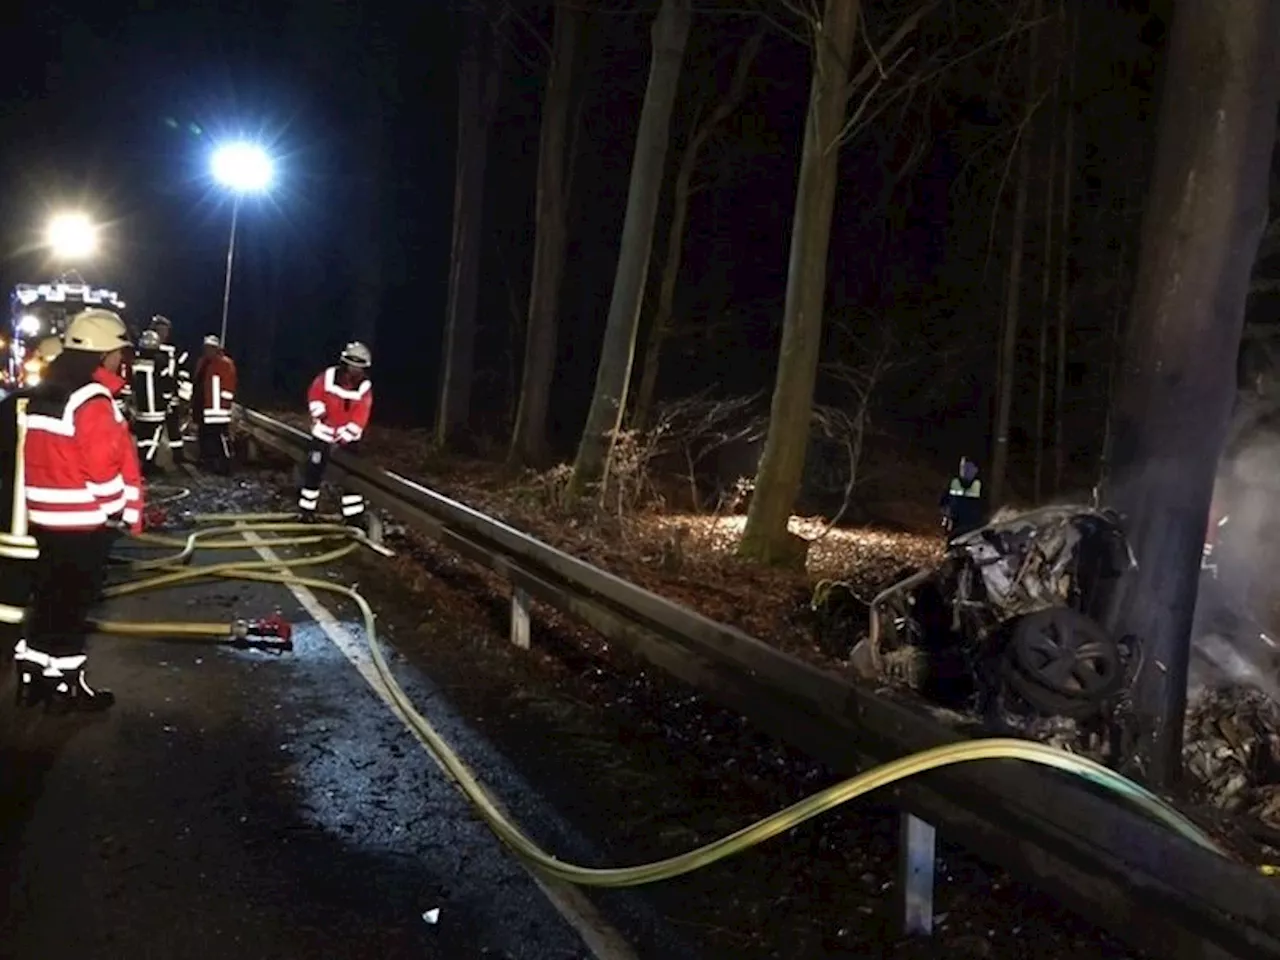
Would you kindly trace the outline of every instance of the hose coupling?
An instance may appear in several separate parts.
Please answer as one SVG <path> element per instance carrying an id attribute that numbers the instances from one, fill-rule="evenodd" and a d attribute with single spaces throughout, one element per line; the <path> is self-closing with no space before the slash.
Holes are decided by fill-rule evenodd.
<path id="1" fill-rule="evenodd" d="M 144 528 L 149 530 L 168 526 L 170 518 L 167 510 L 159 506 L 150 506 L 145 508 L 144 513 Z"/>
<path id="2" fill-rule="evenodd" d="M 266 618 L 252 620 L 236 619 L 231 626 L 231 644 L 238 647 L 266 649 L 277 653 L 293 651 L 292 626 L 277 612 Z"/>

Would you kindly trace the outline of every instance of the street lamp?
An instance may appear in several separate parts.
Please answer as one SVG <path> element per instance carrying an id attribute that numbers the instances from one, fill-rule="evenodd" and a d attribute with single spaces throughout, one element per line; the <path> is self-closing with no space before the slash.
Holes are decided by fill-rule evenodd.
<path id="1" fill-rule="evenodd" d="M 83 213 L 64 213 L 54 216 L 49 222 L 46 233 L 46 242 L 57 258 L 73 261 L 80 260 L 92 255 L 96 251 L 98 238 L 96 225 Z"/>
<path id="2" fill-rule="evenodd" d="M 232 191 L 234 198 L 226 265 L 220 342 L 225 347 L 235 241 L 240 200 L 245 194 L 261 192 L 269 187 L 274 173 L 272 160 L 262 148 L 247 142 L 234 142 L 223 145 L 214 151 L 211 163 L 213 176 L 222 185 Z"/>

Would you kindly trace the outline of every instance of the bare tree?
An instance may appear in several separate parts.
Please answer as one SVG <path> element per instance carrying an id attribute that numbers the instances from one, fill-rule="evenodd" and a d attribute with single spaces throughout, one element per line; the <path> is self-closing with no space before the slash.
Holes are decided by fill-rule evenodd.
<path id="1" fill-rule="evenodd" d="M 674 185 L 671 219 L 665 259 L 655 313 L 651 320 L 641 370 L 641 375 L 630 424 L 637 429 L 644 429 L 651 414 L 663 346 L 673 334 L 674 295 L 682 261 L 689 204 L 695 190 L 693 178 L 698 168 L 702 152 L 708 141 L 733 113 L 741 102 L 752 65 L 758 53 L 764 34 L 760 31 L 749 38 L 740 49 L 731 84 L 708 111 L 704 104 L 699 106 L 681 156 Z"/>
<path id="2" fill-rule="evenodd" d="M 647 275 L 669 138 L 671 117 L 680 78 L 691 18 L 691 0 L 662 0 L 651 31 L 653 48 L 651 67 L 639 124 L 618 261 L 593 399 L 577 452 L 571 495 L 580 494 L 604 473 L 613 435 L 621 428 L 645 282 Z"/>
<path id="3" fill-rule="evenodd" d="M 841 504 L 817 540 L 824 536 L 842 520 L 852 503 L 854 491 L 861 479 L 861 465 L 867 437 L 871 429 L 875 396 L 886 378 L 904 363 L 893 360 L 898 346 L 893 336 L 885 336 L 874 350 L 867 351 L 859 361 L 822 364 L 820 371 L 843 388 L 849 399 L 848 403 L 837 406 L 814 405 L 813 424 L 820 436 L 841 447 L 845 457 L 845 479 Z"/>
<path id="4" fill-rule="evenodd" d="M 559 308 L 568 233 L 567 222 L 572 161 L 574 81 L 588 16 L 588 5 L 581 0 L 556 3 L 554 34 L 547 85 L 543 101 L 537 178 L 534 251 L 520 390 L 508 460 L 513 465 L 543 464 L 547 458 L 546 422 L 557 351 Z"/>
<path id="5" fill-rule="evenodd" d="M 715 398 L 704 392 L 661 405 L 656 412 L 654 424 L 646 433 L 653 438 L 654 456 L 676 453 L 681 459 L 684 471 L 682 478 L 688 485 L 691 507 L 696 513 L 703 508 L 703 500 L 699 484 L 701 472 L 707 459 L 717 452 L 738 443 L 755 443 L 763 436 L 764 422 L 755 410 L 760 398 L 754 395 L 737 397 Z"/>
<path id="6" fill-rule="evenodd" d="M 1051 304 L 1054 276 L 1054 241 L 1063 247 L 1069 240 L 1064 232 L 1055 236 L 1055 204 L 1057 197 L 1057 169 L 1059 158 L 1058 118 L 1062 108 L 1060 92 L 1062 83 L 1061 59 L 1065 38 L 1062 23 L 1057 23 L 1056 35 L 1050 34 L 1050 55 L 1048 68 L 1053 80 L 1046 88 L 1052 91 L 1052 108 L 1046 128 L 1048 156 L 1047 169 L 1043 182 L 1044 193 L 1042 254 L 1040 267 L 1041 286 L 1038 346 L 1036 370 L 1037 390 L 1036 415 L 1034 430 L 1034 461 L 1033 500 L 1040 504 L 1044 488 L 1050 348 Z M 1067 202 L 1065 196 L 1062 200 L 1065 210 Z"/>
<path id="7" fill-rule="evenodd" d="M 1022 275 L 1027 206 L 1031 175 L 1032 144 L 1030 135 L 1035 114 L 1042 100 L 1039 91 L 1040 62 L 1039 41 L 1041 31 L 1037 27 L 1031 34 L 1027 58 L 1027 84 L 1023 114 L 1014 147 L 1018 154 L 1018 169 L 1003 322 L 1001 330 L 992 459 L 988 486 L 991 505 L 998 508 L 1004 499 L 1008 465 L 1010 424 L 1016 372 L 1017 344 L 1022 296 Z M 1042 0 L 1034 0 L 1033 21 L 1039 21 L 1042 15 Z"/>
<path id="8" fill-rule="evenodd" d="M 1057 320 L 1057 340 L 1054 397 L 1054 493 L 1060 495 L 1063 488 L 1066 458 L 1064 428 L 1065 416 L 1066 371 L 1068 350 L 1070 238 L 1072 225 L 1076 98 L 1076 60 L 1078 53 L 1079 10 L 1073 6 L 1069 12 L 1065 0 L 1059 0 L 1059 17 L 1065 37 L 1067 65 L 1067 82 L 1064 108 L 1061 218 L 1059 230 Z"/>
<path id="9" fill-rule="evenodd" d="M 808 546 L 788 531 L 788 521 L 800 486 L 808 440 L 821 337 L 831 219 L 834 207 L 840 145 L 857 134 L 895 95 L 874 106 L 881 87 L 911 51 L 897 53 L 927 14 L 939 6 L 939 0 L 921 0 L 877 49 L 867 40 L 868 61 L 852 74 L 853 49 L 864 10 L 860 0 L 827 0 L 820 15 L 816 0 L 785 0 L 784 6 L 804 19 L 812 44 L 814 63 L 792 230 L 782 336 L 768 432 L 739 554 L 766 564 L 803 565 Z M 854 91 L 858 94 L 855 108 L 846 116 L 846 108 Z M 914 79 L 903 86 L 909 90 L 916 85 Z"/>
<path id="10" fill-rule="evenodd" d="M 505 5 L 501 16 L 491 16 L 488 6 L 465 16 L 467 38 L 460 55 L 459 78 L 458 144 L 456 158 L 453 230 L 442 367 L 435 427 L 436 442 L 442 445 L 456 444 L 469 419 L 473 375 L 478 283 L 490 127 L 495 111 L 502 66 L 500 33 L 505 27 Z"/>
<path id="11" fill-rule="evenodd" d="M 1143 228 L 1137 280 L 1121 375 L 1113 407 L 1114 455 L 1105 501 L 1124 515 L 1139 566 L 1116 590 L 1109 625 L 1114 636 L 1135 636 L 1144 643 L 1144 665 L 1133 691 L 1139 741 L 1133 765 L 1161 787 L 1179 774 L 1190 640 L 1201 554 L 1216 471 L 1236 391 L 1236 369 L 1251 271 L 1266 221 L 1268 176 L 1280 102 L 1280 5 L 1271 0 L 1188 0 L 1175 10 L 1164 81 L 1156 159 Z"/>
<path id="12" fill-rule="evenodd" d="M 861 0 L 827 0 L 823 17 L 808 18 L 813 47 L 813 73 L 804 136 L 792 234 L 782 336 L 768 432 L 756 479 L 748 517 L 739 549 L 743 555 L 765 563 L 803 565 L 806 546 L 788 531 L 788 521 L 799 489 L 807 445 L 820 345 L 831 221 L 835 200 L 840 136 L 844 128 L 854 42 L 861 13 Z"/>

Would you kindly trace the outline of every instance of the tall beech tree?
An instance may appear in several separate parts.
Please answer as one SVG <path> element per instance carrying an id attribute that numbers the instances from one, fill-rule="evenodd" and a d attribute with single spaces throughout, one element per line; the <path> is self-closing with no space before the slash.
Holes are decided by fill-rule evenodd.
<path id="1" fill-rule="evenodd" d="M 1139 723 L 1133 766 L 1156 784 L 1170 783 L 1179 773 L 1190 641 L 1201 554 L 1217 466 L 1236 393 L 1236 371 L 1251 273 L 1268 215 L 1268 177 L 1280 103 L 1280 5 L 1273 0 L 1181 0 L 1174 14 L 1159 119 L 1157 151 L 1142 234 L 1135 293 L 1112 413 L 1114 439 L 1106 502 L 1124 515 L 1139 567 L 1119 583 L 1111 607 L 1110 625 L 1115 634 L 1136 636 L 1145 647 L 1134 703 Z"/>

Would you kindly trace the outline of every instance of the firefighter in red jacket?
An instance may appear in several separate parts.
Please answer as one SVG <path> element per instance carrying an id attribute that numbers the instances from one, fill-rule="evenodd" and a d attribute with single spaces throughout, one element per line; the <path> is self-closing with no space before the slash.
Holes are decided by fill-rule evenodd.
<path id="1" fill-rule="evenodd" d="M 101 710 L 115 702 L 111 692 L 92 688 L 85 677 L 87 615 L 100 593 L 112 541 L 121 530 L 141 531 L 143 505 L 140 472 L 130 432 L 112 397 L 124 384 L 118 373 L 129 335 L 123 321 L 109 310 L 89 309 L 75 316 L 67 327 L 63 352 L 50 364 L 41 383 L 0 403 L 0 463 L 9 468 L 0 480 L 5 486 L 5 532 L 0 544 L 35 551 L 24 637 L 14 648 L 20 704 L 47 702 L 79 710 Z"/>
<path id="2" fill-rule="evenodd" d="M 228 431 L 231 419 L 231 409 L 237 386 L 236 364 L 223 352 L 218 336 L 210 335 L 204 338 L 202 356 L 196 367 L 193 382 L 192 409 L 198 425 L 200 460 L 203 467 L 219 474 L 228 475 L 232 467 Z"/>
<path id="3" fill-rule="evenodd" d="M 312 382 L 307 396 L 312 425 L 312 440 L 304 470 L 298 505 L 304 519 L 314 519 L 317 510 L 322 480 L 333 445 L 355 452 L 364 433 L 372 410 L 372 385 L 367 373 L 371 363 L 371 351 L 362 342 L 351 342 L 341 352 L 339 365 L 326 368 Z M 359 525 L 365 510 L 364 498 L 358 493 L 344 491 L 341 497 L 341 512 L 344 522 Z"/>

